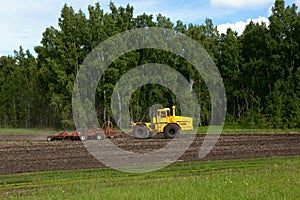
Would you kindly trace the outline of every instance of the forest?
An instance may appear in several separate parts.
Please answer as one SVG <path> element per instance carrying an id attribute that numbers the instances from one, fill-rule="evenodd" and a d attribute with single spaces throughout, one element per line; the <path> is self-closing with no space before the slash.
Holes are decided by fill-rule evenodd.
<path id="1" fill-rule="evenodd" d="M 66 5 L 62 8 L 57 27 L 51 26 L 44 31 L 40 45 L 35 47 L 35 54 L 21 47 L 14 51 L 14 55 L 0 56 L 0 127 L 30 128 L 41 127 L 74 128 L 74 122 L 72 116 L 72 94 L 74 82 L 77 73 L 87 55 L 101 42 L 118 33 L 138 28 L 157 27 L 169 29 L 187 35 L 204 47 L 214 61 L 222 76 L 226 91 L 227 104 L 226 125 L 239 125 L 244 127 L 285 128 L 300 128 L 300 15 L 295 4 L 286 6 L 284 0 L 276 0 L 272 8 L 272 12 L 269 18 L 269 25 L 250 22 L 241 35 L 229 28 L 225 34 L 220 34 L 210 18 L 205 18 L 202 25 L 192 24 L 185 24 L 181 21 L 174 22 L 170 19 L 160 14 L 156 16 L 147 13 L 134 17 L 132 6 L 118 7 L 110 3 L 110 12 L 104 12 L 99 3 L 88 6 L 87 12 L 75 11 L 70 5 Z M 110 103 L 112 92 L 117 80 L 129 70 L 138 66 L 148 63 L 159 63 L 168 65 L 183 74 L 196 92 L 201 109 L 200 114 L 202 126 L 209 125 L 211 108 L 208 91 L 200 75 L 196 73 L 192 66 L 184 60 L 171 53 L 153 49 L 143 49 L 130 52 L 120 57 L 112 63 L 106 71 L 97 88 L 95 108 L 100 125 L 107 120 L 112 120 L 112 115 Z M 134 92 L 131 98 L 131 103 L 130 107 L 133 119 L 144 119 L 149 107 L 155 104 L 160 104 L 166 107 L 171 107 L 176 102 L 167 88 L 157 85 L 149 84 Z"/>

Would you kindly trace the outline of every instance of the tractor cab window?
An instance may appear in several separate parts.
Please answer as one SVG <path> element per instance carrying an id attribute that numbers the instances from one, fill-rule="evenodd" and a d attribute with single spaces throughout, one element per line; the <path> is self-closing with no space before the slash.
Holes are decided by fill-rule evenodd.
<path id="1" fill-rule="evenodd" d="M 170 111 L 169 110 L 166 111 L 167 113 L 168 118 L 170 115 Z"/>
<path id="2" fill-rule="evenodd" d="M 163 111 L 161 113 L 161 118 L 166 118 L 166 113 L 167 112 Z"/>

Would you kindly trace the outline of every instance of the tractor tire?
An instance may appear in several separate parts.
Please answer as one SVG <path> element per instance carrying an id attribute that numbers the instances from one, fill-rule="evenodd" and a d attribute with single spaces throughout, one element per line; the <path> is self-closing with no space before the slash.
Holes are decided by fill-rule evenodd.
<path id="1" fill-rule="evenodd" d="M 164 136 L 167 138 L 174 138 L 178 136 L 179 136 L 180 132 L 180 127 L 178 125 L 174 124 L 168 124 L 164 129 Z"/>
<path id="2" fill-rule="evenodd" d="M 86 141 L 87 140 L 87 136 L 85 135 L 81 135 L 80 138 L 81 141 Z"/>
<path id="3" fill-rule="evenodd" d="M 150 136 L 148 128 L 144 125 L 136 125 L 134 128 L 133 133 L 134 137 L 140 139 L 144 139 L 149 138 L 149 134 Z"/>
<path id="4" fill-rule="evenodd" d="M 55 140 L 50 136 L 48 136 L 47 138 L 47 142 L 48 140 L 49 142 Z"/>

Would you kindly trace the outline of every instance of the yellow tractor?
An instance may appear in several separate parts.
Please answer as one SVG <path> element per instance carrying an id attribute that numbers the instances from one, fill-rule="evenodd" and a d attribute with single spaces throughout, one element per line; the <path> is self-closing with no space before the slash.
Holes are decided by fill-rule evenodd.
<path id="1" fill-rule="evenodd" d="M 153 117 L 151 123 L 145 122 L 138 122 L 132 123 L 134 128 L 133 129 L 133 136 L 136 138 L 150 138 L 155 135 L 158 134 L 163 134 L 167 138 L 173 138 L 179 135 L 180 134 L 180 130 L 193 130 L 193 118 L 190 117 L 176 116 L 175 111 L 176 107 L 174 105 L 172 108 L 172 116 L 169 108 L 158 109 L 156 112 L 156 116 Z"/>

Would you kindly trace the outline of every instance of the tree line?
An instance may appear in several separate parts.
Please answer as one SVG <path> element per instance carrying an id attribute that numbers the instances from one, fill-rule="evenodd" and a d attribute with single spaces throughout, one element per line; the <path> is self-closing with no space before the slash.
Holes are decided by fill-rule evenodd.
<path id="1" fill-rule="evenodd" d="M 204 47 L 216 64 L 222 76 L 226 90 L 227 104 L 227 111 L 226 124 L 238 124 L 249 127 L 294 128 L 300 126 L 300 15 L 295 4 L 286 7 L 284 0 L 276 0 L 269 18 L 270 24 L 249 22 L 241 36 L 229 28 L 225 34 L 220 34 L 211 19 L 207 18 L 203 25 L 185 24 L 181 21 L 174 23 L 168 18 L 160 14 L 155 17 L 145 13 L 136 17 L 133 16 L 133 7 L 129 5 L 125 7 L 117 7 L 110 2 L 110 12 L 104 12 L 99 3 L 88 6 L 88 15 L 80 10 L 76 12 L 71 6 L 65 5 L 62 9 L 57 28 L 50 26 L 43 33 L 43 37 L 40 45 L 35 47 L 36 56 L 21 47 L 11 56 L 0 56 L 0 127 L 56 127 L 71 128 L 75 126 L 72 117 L 72 94 L 74 82 L 77 73 L 87 55 L 101 42 L 118 33 L 136 28 L 151 27 L 161 27 L 185 34 L 198 42 Z M 201 108 L 201 125 L 208 125 L 210 121 L 210 103 L 208 90 L 202 78 L 188 62 L 174 54 L 160 50 L 150 49 L 143 49 L 130 52 L 120 57 L 111 64 L 105 72 L 98 85 L 95 102 L 95 107 L 100 124 L 108 120 L 112 120 L 112 112 L 110 106 L 111 96 L 116 82 L 129 70 L 137 66 L 149 63 L 161 63 L 172 67 L 184 75 L 190 83 L 191 88 L 195 91 Z M 151 105 L 160 104 L 169 107 L 176 103 L 175 95 L 165 87 L 153 84 L 149 84 L 134 92 L 130 100 L 130 112 L 134 120 L 148 120 L 147 113 Z"/>

